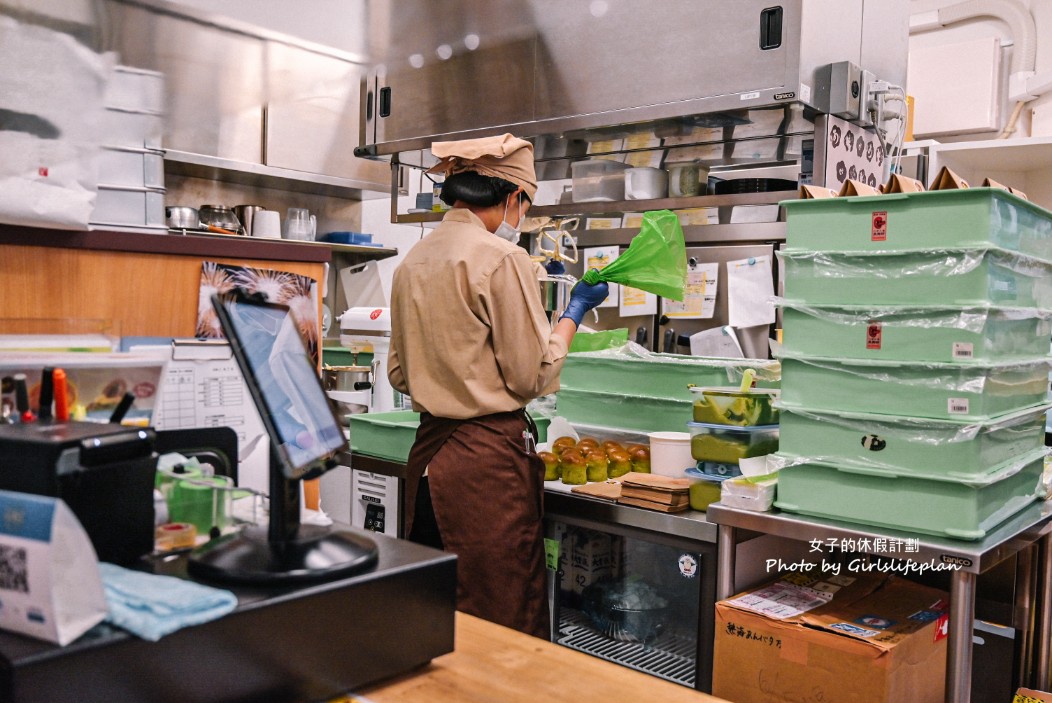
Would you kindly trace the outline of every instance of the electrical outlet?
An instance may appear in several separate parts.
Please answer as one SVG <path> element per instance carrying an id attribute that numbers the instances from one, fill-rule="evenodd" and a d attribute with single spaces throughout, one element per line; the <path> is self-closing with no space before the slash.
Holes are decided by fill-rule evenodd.
<path id="1" fill-rule="evenodd" d="M 860 86 L 858 124 L 865 127 L 874 125 L 873 114 L 869 111 L 872 109 L 876 110 L 882 100 L 882 96 L 875 96 L 873 92 L 874 84 L 877 82 L 875 74 L 867 70 L 861 69 L 859 75 L 858 82 Z"/>

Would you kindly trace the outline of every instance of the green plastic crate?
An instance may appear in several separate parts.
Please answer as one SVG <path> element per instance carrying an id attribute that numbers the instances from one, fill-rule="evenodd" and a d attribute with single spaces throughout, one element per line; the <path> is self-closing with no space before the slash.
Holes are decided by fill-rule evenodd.
<path id="1" fill-rule="evenodd" d="M 1046 413 L 1050 405 L 1042 405 L 979 423 L 957 420 L 944 420 L 859 413 L 836 413 L 784 408 L 781 416 L 779 453 L 831 463 L 841 466 L 893 472 L 898 474 L 927 476 L 938 475 L 957 480 L 976 481 L 988 472 L 989 468 L 1041 449 L 1044 443 Z"/>
<path id="2" fill-rule="evenodd" d="M 690 386 L 716 386 L 739 385 L 745 369 L 751 368 L 756 371 L 755 382 L 758 387 L 777 388 L 781 369 L 777 362 L 765 359 L 726 359 L 652 353 L 642 349 L 634 351 L 623 348 L 619 350 L 573 353 L 566 357 L 560 376 L 560 387 L 576 390 L 689 400 L 693 398 Z"/>
<path id="3" fill-rule="evenodd" d="M 406 463 L 416 436 L 416 432 L 419 425 L 419 413 L 408 411 L 395 411 L 391 412 L 353 414 L 349 416 L 351 454 L 361 454 L 402 463 Z M 538 429 L 537 443 L 545 442 L 550 419 L 539 415 L 531 415 Z"/>
<path id="4" fill-rule="evenodd" d="M 986 305 L 1052 308 L 1052 262 L 994 247 L 985 248 L 870 252 L 831 252 L 785 248 L 777 253 L 784 263 L 784 293 L 786 298 L 805 302 L 810 305 L 933 305 L 937 306 Z"/>
<path id="5" fill-rule="evenodd" d="M 1052 312 L 1021 308 L 901 306 L 815 306 L 793 301 L 782 301 L 783 349 L 793 353 L 808 355 L 892 360 L 937 361 L 984 360 L 1035 357 L 1046 352 L 1052 332 Z"/>
<path id="6" fill-rule="evenodd" d="M 408 411 L 393 411 L 389 412 L 353 414 L 349 416 L 351 454 L 361 454 L 406 464 L 419 424 L 419 413 Z"/>
<path id="7" fill-rule="evenodd" d="M 635 430 L 644 432 L 665 431 L 681 431 L 692 417 L 692 404 L 691 400 L 673 399 L 579 390 L 564 387 L 557 392 L 556 413 L 574 425 L 595 425 L 618 429 Z"/>
<path id="8" fill-rule="evenodd" d="M 788 200 L 779 204 L 786 209 L 787 229 L 787 245 L 791 247 L 830 251 L 885 250 L 992 245 L 1052 260 L 1052 213 L 1009 192 L 995 188 L 969 188 L 969 189 L 808 200 Z"/>
<path id="9" fill-rule="evenodd" d="M 878 471 L 867 473 L 863 470 L 816 462 L 788 466 L 779 472 L 775 507 L 790 512 L 899 530 L 944 536 L 964 540 L 979 540 L 1000 523 L 1022 510 L 1036 499 L 1043 470 L 1045 451 L 1040 450 L 989 470 L 981 479 L 969 482 L 949 480 L 944 477 L 923 478 Z"/>
<path id="10" fill-rule="evenodd" d="M 803 356 L 792 356 L 783 352 L 781 356 L 783 372 L 781 399 L 784 408 L 799 407 L 830 411 L 869 413 L 943 419 L 983 420 L 1039 404 L 1046 399 L 1050 358 L 1044 357 L 1008 362 L 955 363 L 884 361 Z"/>

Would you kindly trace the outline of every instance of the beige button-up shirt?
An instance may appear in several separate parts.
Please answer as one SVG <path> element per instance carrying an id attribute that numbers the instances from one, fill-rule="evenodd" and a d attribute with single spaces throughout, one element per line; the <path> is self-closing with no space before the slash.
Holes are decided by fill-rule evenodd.
<path id="1" fill-rule="evenodd" d="M 392 331 L 388 368 L 389 379 L 396 389 L 411 396 L 414 410 L 427 412 L 440 417 L 462 419 L 523 408 L 531 399 L 558 390 L 558 378 L 567 350 L 564 340 L 553 335 L 541 302 L 536 266 L 525 250 L 488 232 L 479 218 L 467 209 L 455 208 L 446 213 L 442 223 L 411 249 L 395 272 L 391 297 Z"/>

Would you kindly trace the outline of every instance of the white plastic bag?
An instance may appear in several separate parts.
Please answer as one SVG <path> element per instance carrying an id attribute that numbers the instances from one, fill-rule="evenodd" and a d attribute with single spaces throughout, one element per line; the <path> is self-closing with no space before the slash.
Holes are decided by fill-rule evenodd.
<path id="1" fill-rule="evenodd" d="M 59 228 L 87 229 L 97 194 L 100 123 L 104 112 L 103 95 L 116 60 L 112 54 L 101 55 L 76 42 L 71 36 L 42 27 L 22 23 L 0 15 L 0 125 L 0 221 L 13 224 Z"/>

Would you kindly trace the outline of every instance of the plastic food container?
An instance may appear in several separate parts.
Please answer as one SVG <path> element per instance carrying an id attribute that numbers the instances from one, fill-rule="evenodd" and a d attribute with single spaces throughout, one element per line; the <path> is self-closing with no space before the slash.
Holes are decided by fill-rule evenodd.
<path id="1" fill-rule="evenodd" d="M 693 395 L 693 421 L 700 423 L 740 426 L 771 425 L 778 423 L 778 410 L 773 404 L 779 397 L 779 390 L 753 388 L 743 391 L 733 387 L 694 387 L 690 389 Z"/>
<path id="2" fill-rule="evenodd" d="M 779 204 L 786 209 L 788 246 L 828 251 L 859 250 L 884 250 L 942 246 L 949 247 L 989 244 L 1052 259 L 1052 213 L 1007 191 L 996 188 L 971 188 L 964 190 L 929 191 L 914 193 L 812 200 L 789 200 Z"/>
<path id="3" fill-rule="evenodd" d="M 574 352 L 567 355 L 560 376 L 560 387 L 578 390 L 689 400 L 695 397 L 691 392 L 691 385 L 702 387 L 733 386 L 740 383 L 745 370 L 751 368 L 756 372 L 756 386 L 776 389 L 780 375 L 780 366 L 778 362 L 766 359 L 725 359 L 654 353 L 631 347 L 590 352 Z"/>
<path id="4" fill-rule="evenodd" d="M 1033 308 L 903 306 L 855 306 L 811 305 L 795 301 L 782 301 L 783 329 L 783 349 L 792 353 L 834 357 L 945 362 L 1033 357 L 1047 352 L 1047 341 L 1052 333 L 1052 312 Z"/>
<path id="5" fill-rule="evenodd" d="M 159 150 L 152 150 L 144 148 L 122 147 L 104 147 L 101 152 L 99 163 L 99 183 L 115 186 L 151 187 L 164 188 L 164 176 L 163 153 Z"/>
<path id="6" fill-rule="evenodd" d="M 989 362 L 961 363 L 888 361 L 795 356 L 782 353 L 783 371 L 781 398 L 783 407 L 948 419 L 987 420 L 995 416 L 1024 409 L 1044 402 L 1048 391 L 1049 357 L 994 363 Z"/>
<path id="7" fill-rule="evenodd" d="M 779 425 L 771 425 L 743 427 L 702 423 L 688 422 L 691 456 L 698 461 L 726 464 L 737 464 L 740 459 L 767 455 L 777 451 L 779 438 Z"/>
<path id="8" fill-rule="evenodd" d="M 1042 477 L 1045 449 L 993 468 L 972 481 L 951 480 L 943 476 L 910 476 L 884 471 L 869 471 L 816 462 L 787 466 L 779 471 L 776 507 L 785 511 L 894 529 L 946 536 L 956 539 L 979 540 L 999 524 L 1025 508 L 1038 497 Z"/>
<path id="9" fill-rule="evenodd" d="M 593 159 L 571 163 L 572 181 L 572 196 L 574 202 L 607 201 L 620 201 L 625 199 L 625 182 L 624 173 L 630 166 L 620 162 L 600 159 Z"/>
<path id="10" fill-rule="evenodd" d="M 651 456 L 651 473 L 680 478 L 684 469 L 694 463 L 692 459 L 692 437 L 686 432 L 664 432 L 653 432 L 648 434 Z"/>
<path id="11" fill-rule="evenodd" d="M 724 481 L 721 487 L 720 503 L 728 507 L 759 512 L 766 512 L 772 508 L 776 493 L 777 479 L 773 478 L 762 480 L 751 480 L 744 477 L 732 477 Z"/>
<path id="12" fill-rule="evenodd" d="M 777 252 L 785 267 L 784 288 L 785 297 L 812 304 L 875 305 L 915 305 L 921 302 L 932 305 L 980 305 L 985 304 L 1046 308 L 1052 306 L 1052 262 L 992 246 L 973 248 L 888 251 L 833 252 L 784 248 Z"/>
<path id="13" fill-rule="evenodd" d="M 703 474 L 696 469 L 687 469 L 686 474 L 692 482 L 689 488 L 689 504 L 692 509 L 702 511 L 706 510 L 711 503 L 720 502 L 721 486 L 730 477 Z"/>
<path id="14" fill-rule="evenodd" d="M 95 206 L 90 221 L 94 224 L 108 225 L 165 227 L 165 211 L 164 198 L 165 192 L 163 188 L 99 185 Z"/>
<path id="15" fill-rule="evenodd" d="M 903 416 L 840 412 L 824 412 L 785 407 L 781 416 L 780 450 L 781 454 L 824 460 L 839 466 L 888 471 L 909 475 L 938 475 L 959 480 L 977 480 L 995 466 L 1040 449 L 1044 444 L 1047 403 L 1021 411 L 982 421 L 934 419 Z"/>

